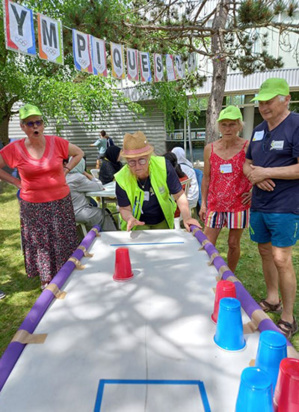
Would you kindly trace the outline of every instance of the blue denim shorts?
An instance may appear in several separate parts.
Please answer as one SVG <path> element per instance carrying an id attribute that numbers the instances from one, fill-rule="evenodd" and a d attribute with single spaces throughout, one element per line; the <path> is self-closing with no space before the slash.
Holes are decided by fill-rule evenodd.
<path id="1" fill-rule="evenodd" d="M 295 245 L 299 234 L 299 215 L 291 213 L 267 213 L 251 211 L 250 218 L 250 236 L 252 241 L 259 243 L 266 243 L 271 242 L 272 245 L 276 247 L 289 247 Z"/>

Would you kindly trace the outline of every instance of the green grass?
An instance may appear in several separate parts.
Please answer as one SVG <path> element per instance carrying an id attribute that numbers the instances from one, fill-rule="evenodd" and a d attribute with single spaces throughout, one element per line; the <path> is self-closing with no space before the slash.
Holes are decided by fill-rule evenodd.
<path id="1" fill-rule="evenodd" d="M 16 196 L 16 189 L 9 185 L 0 182 L 0 266 L 1 270 L 0 277 L 0 289 L 6 293 L 6 298 L 0 301 L 0 323 L 1 327 L 0 340 L 0 357 L 4 351 L 41 292 L 39 279 L 30 279 L 26 276 L 20 242 L 19 206 Z M 257 302 L 265 296 L 265 286 L 262 271 L 260 258 L 255 244 L 250 241 L 248 231 L 244 231 L 241 243 L 241 256 L 236 274 L 242 282 L 245 287 Z M 223 229 L 218 241 L 217 248 L 224 259 L 226 259 L 227 243 L 227 230 Z M 298 275 L 299 270 L 299 250 L 296 246 L 293 253 L 295 270 Z M 292 339 L 293 346 L 299 351 L 299 332 Z M 299 308 L 298 293 L 295 308 L 295 315 L 299 321 Z M 278 321 L 278 315 L 270 315 L 274 321 Z"/>

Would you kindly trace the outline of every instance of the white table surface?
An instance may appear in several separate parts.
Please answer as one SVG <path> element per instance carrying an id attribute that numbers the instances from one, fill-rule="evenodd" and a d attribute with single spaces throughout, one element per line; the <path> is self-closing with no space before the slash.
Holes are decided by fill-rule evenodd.
<path id="1" fill-rule="evenodd" d="M 165 380 L 175 380 L 180 381 L 201 380 L 204 384 L 211 412 L 234 412 L 241 372 L 256 355 L 259 333 L 245 335 L 247 344 L 245 350 L 238 352 L 227 352 L 217 347 L 213 340 L 216 328 L 210 317 L 213 310 L 217 270 L 212 266 L 208 266 L 208 256 L 205 251 L 199 249 L 200 244 L 191 234 L 181 230 L 160 230 L 155 231 L 121 232 L 104 232 L 94 242 L 90 250 L 95 256 L 80 261 L 87 267 L 82 271 L 75 269 L 65 286 L 66 299 L 53 301 L 34 333 L 48 333 L 45 343 L 40 345 L 27 345 L 0 394 L 0 408 L 2 412 L 22 411 L 39 412 L 81 412 L 94 410 L 97 398 L 100 379 Z M 100 412 L 186 412 L 205 411 L 197 386 L 174 385 L 128 384 L 105 384 Z M 128 247 L 134 276 L 132 280 L 122 283 L 113 281 L 115 250 L 121 245 Z M 243 313 L 243 322 L 249 322 L 247 315 Z"/>
<path id="2" fill-rule="evenodd" d="M 115 192 L 116 182 L 114 181 L 104 185 L 103 185 L 105 190 L 103 190 L 92 192 L 87 192 L 86 194 L 87 196 L 96 197 L 114 197 L 116 196 Z"/>

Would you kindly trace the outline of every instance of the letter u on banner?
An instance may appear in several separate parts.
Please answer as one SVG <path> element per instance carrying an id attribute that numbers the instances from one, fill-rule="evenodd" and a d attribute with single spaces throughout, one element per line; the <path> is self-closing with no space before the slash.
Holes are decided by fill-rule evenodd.
<path id="1" fill-rule="evenodd" d="M 112 72 L 112 76 L 119 79 L 124 79 L 125 77 L 124 64 L 124 50 L 122 45 L 113 43 L 112 42 L 110 43 L 111 47 L 111 54 Z"/>
<path id="2" fill-rule="evenodd" d="M 148 52 L 139 52 L 140 61 L 140 65 L 141 81 L 144 82 L 148 81 L 147 82 L 151 81 L 150 61 L 150 60 Z"/>
<path id="3" fill-rule="evenodd" d="M 90 35 L 91 41 L 92 60 L 93 68 L 93 73 L 96 75 L 107 77 L 107 67 L 106 52 L 105 41 L 94 37 Z"/>
<path id="4" fill-rule="evenodd" d="M 64 63 L 63 49 L 62 34 L 62 26 L 60 21 L 57 21 L 42 15 L 39 13 L 37 14 L 38 26 L 39 52 L 40 59 L 48 60 L 55 63 L 62 64 Z"/>
<path id="5" fill-rule="evenodd" d="M 127 51 L 127 75 L 129 80 L 138 81 L 138 52 L 137 50 L 128 48 Z"/>
<path id="6" fill-rule="evenodd" d="M 73 35 L 73 53 L 75 66 L 77 70 L 86 72 L 93 73 L 91 58 L 90 43 L 90 35 L 86 34 L 73 29 L 72 31 Z"/>
<path id="7" fill-rule="evenodd" d="M 33 15 L 32 10 L 26 8 L 18 4 L 12 2 L 8 0 L 5 0 L 4 7 L 4 20 L 5 30 L 6 48 L 14 51 L 24 53 L 22 54 L 36 55 L 35 37 L 34 32 Z"/>
<path id="8" fill-rule="evenodd" d="M 163 79 L 163 67 L 162 56 L 163 55 L 154 53 L 154 81 L 157 82 L 162 81 Z"/>

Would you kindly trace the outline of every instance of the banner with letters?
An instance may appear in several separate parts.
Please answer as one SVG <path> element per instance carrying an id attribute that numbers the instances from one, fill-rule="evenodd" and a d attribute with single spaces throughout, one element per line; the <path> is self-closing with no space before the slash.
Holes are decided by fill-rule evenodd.
<path id="1" fill-rule="evenodd" d="M 41 59 L 48 60 L 52 62 L 60 64 L 64 64 L 63 46 L 62 33 L 62 26 L 61 22 L 49 18 L 39 13 L 37 14 L 38 28 L 39 52 L 39 56 Z"/>
<path id="2" fill-rule="evenodd" d="M 162 81 L 163 79 L 163 69 L 164 71 L 163 64 L 162 56 L 163 55 L 154 53 L 154 81 L 157 82 Z"/>
<path id="3" fill-rule="evenodd" d="M 93 73 L 93 70 L 91 58 L 90 35 L 86 34 L 73 29 L 72 31 L 73 35 L 73 53 L 75 66 L 77 70 L 89 73 Z"/>
<path id="4" fill-rule="evenodd" d="M 141 81 L 144 82 L 149 82 L 152 80 L 150 66 L 150 60 L 149 53 L 147 52 L 139 52 L 140 62 L 140 69 Z"/>
<path id="5" fill-rule="evenodd" d="M 184 79 L 186 75 L 186 66 L 189 74 L 197 70 L 197 53 L 189 53 L 186 65 L 180 56 L 168 54 L 164 55 L 156 53 L 152 55 L 154 75 L 152 79 L 151 66 L 151 55 L 147 52 L 141 52 L 136 49 L 126 48 L 126 61 L 125 62 L 124 45 L 110 42 L 111 60 L 111 73 L 114 78 L 122 80 L 126 78 L 126 70 L 128 80 L 133 81 L 152 82 L 160 82 L 165 80 L 165 70 L 168 82 Z M 16 52 L 36 56 L 36 46 L 33 16 L 33 11 L 9 0 L 3 0 L 5 40 L 7 49 Z M 104 77 L 108 77 L 106 42 L 93 36 L 70 28 L 72 32 L 74 65 L 77 70 Z M 37 25 L 39 57 L 44 60 L 63 65 L 64 61 L 63 36 L 63 26 L 61 21 L 53 19 L 37 12 Z"/>
<path id="6" fill-rule="evenodd" d="M 124 49 L 122 45 L 113 43 L 111 41 L 111 54 L 112 72 L 112 76 L 118 79 L 123 79 L 125 78 L 124 59 Z"/>
<path id="7" fill-rule="evenodd" d="M 134 81 L 138 81 L 139 79 L 138 74 L 138 52 L 136 49 L 132 49 L 128 48 L 127 51 L 127 75 L 129 80 Z"/>
<path id="8" fill-rule="evenodd" d="M 3 7 L 4 5 L 4 23 L 6 46 L 7 49 L 25 54 L 36 56 L 36 52 L 35 39 L 33 19 L 33 11 L 16 3 L 14 3 L 8 0 L 4 0 Z"/>

